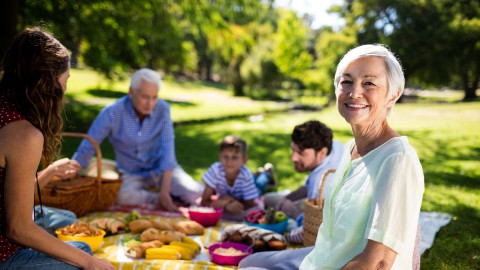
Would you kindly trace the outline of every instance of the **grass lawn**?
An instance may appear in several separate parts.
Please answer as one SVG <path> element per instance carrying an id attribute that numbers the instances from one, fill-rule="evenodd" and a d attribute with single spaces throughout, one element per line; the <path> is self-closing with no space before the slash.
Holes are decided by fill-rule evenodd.
<path id="1" fill-rule="evenodd" d="M 448 103 L 431 103 L 397 104 L 393 110 L 389 120 L 392 127 L 401 134 L 407 136 L 420 157 L 425 175 L 425 191 L 422 207 L 422 211 L 434 211 L 450 213 L 453 217 L 452 222 L 440 230 L 432 248 L 426 251 L 422 257 L 422 269 L 480 269 L 480 102 L 460 103 L 450 102 Z M 213 162 L 218 160 L 218 144 L 225 135 L 234 134 L 243 137 L 250 144 L 248 165 L 252 170 L 268 161 L 275 165 L 280 189 L 294 189 L 303 184 L 306 174 L 295 173 L 289 158 L 290 133 L 294 126 L 308 120 L 317 119 L 324 122 L 334 130 L 335 138 L 345 143 L 352 138 L 350 127 L 338 114 L 334 107 L 315 112 L 266 113 L 262 121 L 250 121 L 247 116 L 231 120 L 175 126 L 177 160 L 197 180 Z M 284 105 L 271 102 L 257 102 L 232 97 L 229 90 L 219 89 L 200 83 L 179 83 L 168 81 L 159 95 L 172 103 L 172 117 L 177 121 L 232 115 L 259 114 L 267 110 L 281 110 Z M 103 105 L 126 93 L 128 83 L 105 84 L 93 72 L 73 70 L 69 86 L 68 95 L 72 99 L 67 106 L 67 116 L 71 122 L 66 124 L 66 129 L 73 130 L 86 131 L 92 119 Z M 64 155 L 71 156 L 79 142 L 74 139 L 67 139 L 64 144 Z M 101 148 L 105 157 L 114 158 L 110 146 L 104 143 Z M 209 101 L 205 100 L 205 96 L 210 96 Z"/>

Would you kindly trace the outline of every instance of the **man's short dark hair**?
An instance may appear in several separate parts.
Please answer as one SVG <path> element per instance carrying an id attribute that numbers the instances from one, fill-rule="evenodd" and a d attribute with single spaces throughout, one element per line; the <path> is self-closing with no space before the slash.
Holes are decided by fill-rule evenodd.
<path id="1" fill-rule="evenodd" d="M 323 147 L 327 147 L 328 150 L 327 155 L 330 154 L 332 147 L 333 133 L 331 129 L 324 124 L 316 120 L 312 120 L 296 126 L 295 127 L 291 135 L 292 142 L 296 144 L 302 151 L 308 148 L 313 148 L 316 152 L 320 151 Z"/>

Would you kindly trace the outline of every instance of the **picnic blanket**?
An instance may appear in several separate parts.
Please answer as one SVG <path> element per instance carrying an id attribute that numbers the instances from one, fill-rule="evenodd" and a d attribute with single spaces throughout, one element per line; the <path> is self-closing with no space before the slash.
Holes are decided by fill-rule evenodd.
<path id="1" fill-rule="evenodd" d="M 99 249 L 94 255 L 107 260 L 114 264 L 117 269 L 130 270 L 136 269 L 137 270 L 149 269 L 154 270 L 161 269 L 163 270 L 176 269 L 180 270 L 185 269 L 203 269 L 207 270 L 226 269 L 237 269 L 237 267 L 231 266 L 220 266 L 210 262 L 210 258 L 205 247 L 220 240 L 223 228 L 235 222 L 222 220 L 214 227 L 209 227 L 205 229 L 204 235 L 191 237 L 202 246 L 202 252 L 192 260 L 157 260 L 135 259 L 129 258 L 125 254 L 126 249 L 122 246 L 122 240 L 126 237 L 133 237 L 130 233 L 108 236 L 104 240 Z M 135 210 L 140 212 L 142 216 L 152 220 L 173 221 L 187 220 L 182 214 L 176 213 L 172 213 L 151 209 L 147 206 L 138 206 L 134 207 L 113 208 L 106 212 L 96 212 L 90 213 L 83 217 L 79 218 L 79 220 L 88 222 L 96 218 L 109 217 L 116 217 L 121 218 L 127 215 L 131 211 Z M 419 220 L 421 231 L 420 253 L 423 254 L 425 250 L 432 247 L 437 232 L 451 221 L 451 215 L 445 213 L 431 212 L 421 212 Z"/>
<path id="2" fill-rule="evenodd" d="M 420 254 L 424 254 L 425 250 L 431 248 L 433 244 L 436 234 L 440 229 L 442 227 L 446 225 L 451 221 L 452 217 L 451 215 L 445 213 L 433 212 L 425 212 L 421 211 L 419 219 L 421 240 L 419 250 L 420 250 Z"/>
<path id="3" fill-rule="evenodd" d="M 134 236 L 129 233 L 109 236 L 105 237 L 99 249 L 95 252 L 94 256 L 110 261 L 117 269 L 128 270 L 141 270 L 145 269 L 156 270 L 165 270 L 174 269 L 178 270 L 187 269 L 193 270 L 202 269 L 206 270 L 227 269 L 237 269 L 237 267 L 231 266 L 220 266 L 210 262 L 210 258 L 205 247 L 212 243 L 220 241 L 221 233 L 222 229 L 226 226 L 233 224 L 232 222 L 225 221 L 221 221 L 214 227 L 205 228 L 205 233 L 200 236 L 189 236 L 202 246 L 201 253 L 192 260 L 158 260 L 136 259 L 129 258 L 125 254 L 126 249 L 122 243 L 122 239 Z M 121 218 L 129 213 L 123 212 L 92 212 L 83 217 L 79 218 L 79 220 L 87 222 L 97 218 L 108 217 Z M 186 218 L 177 214 L 170 213 L 170 217 L 155 215 L 150 215 L 142 214 L 142 216 L 152 220 L 171 221 L 175 221 L 186 220 Z"/>

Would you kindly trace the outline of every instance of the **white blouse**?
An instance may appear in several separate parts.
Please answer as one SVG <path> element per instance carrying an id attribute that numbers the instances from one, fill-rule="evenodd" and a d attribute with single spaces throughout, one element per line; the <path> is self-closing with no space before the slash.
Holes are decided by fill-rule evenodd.
<path id="1" fill-rule="evenodd" d="M 418 157 L 415 151 L 408 142 L 407 137 L 395 137 L 373 150 L 363 157 L 352 160 L 350 154 L 354 145 L 354 139 L 346 145 L 342 160 L 335 174 L 326 196 L 323 212 L 323 222 L 319 229 L 314 250 L 306 256 L 299 269 L 339 269 L 364 250 L 369 239 L 381 243 L 395 251 L 397 255 L 392 269 L 411 269 L 419 216 L 424 188 L 424 180 L 423 171 Z"/>

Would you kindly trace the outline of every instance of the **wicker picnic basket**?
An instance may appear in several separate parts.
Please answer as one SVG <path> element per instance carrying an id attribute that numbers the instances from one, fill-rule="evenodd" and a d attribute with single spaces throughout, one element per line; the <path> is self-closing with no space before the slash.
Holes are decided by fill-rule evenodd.
<path id="1" fill-rule="evenodd" d="M 319 227 L 323 221 L 323 208 L 324 204 L 323 191 L 327 176 L 331 173 L 335 172 L 335 169 L 329 169 L 323 174 L 321 183 L 319 188 L 318 199 L 307 199 L 305 203 L 304 211 L 303 224 L 303 242 L 304 246 L 311 246 L 315 244 L 316 239 Z"/>
<path id="2" fill-rule="evenodd" d="M 114 204 L 119 189 L 122 183 L 122 179 L 102 179 L 102 154 L 99 146 L 93 138 L 86 134 L 79 133 L 63 132 L 62 137 L 79 137 L 87 139 L 91 142 L 95 149 L 97 160 L 97 177 L 79 175 L 69 179 L 54 181 L 50 181 L 46 186 L 41 189 L 41 203 L 44 205 L 72 211 L 79 217 L 90 211 L 101 211 L 106 210 Z M 39 203 L 38 197 L 35 204 Z"/>

